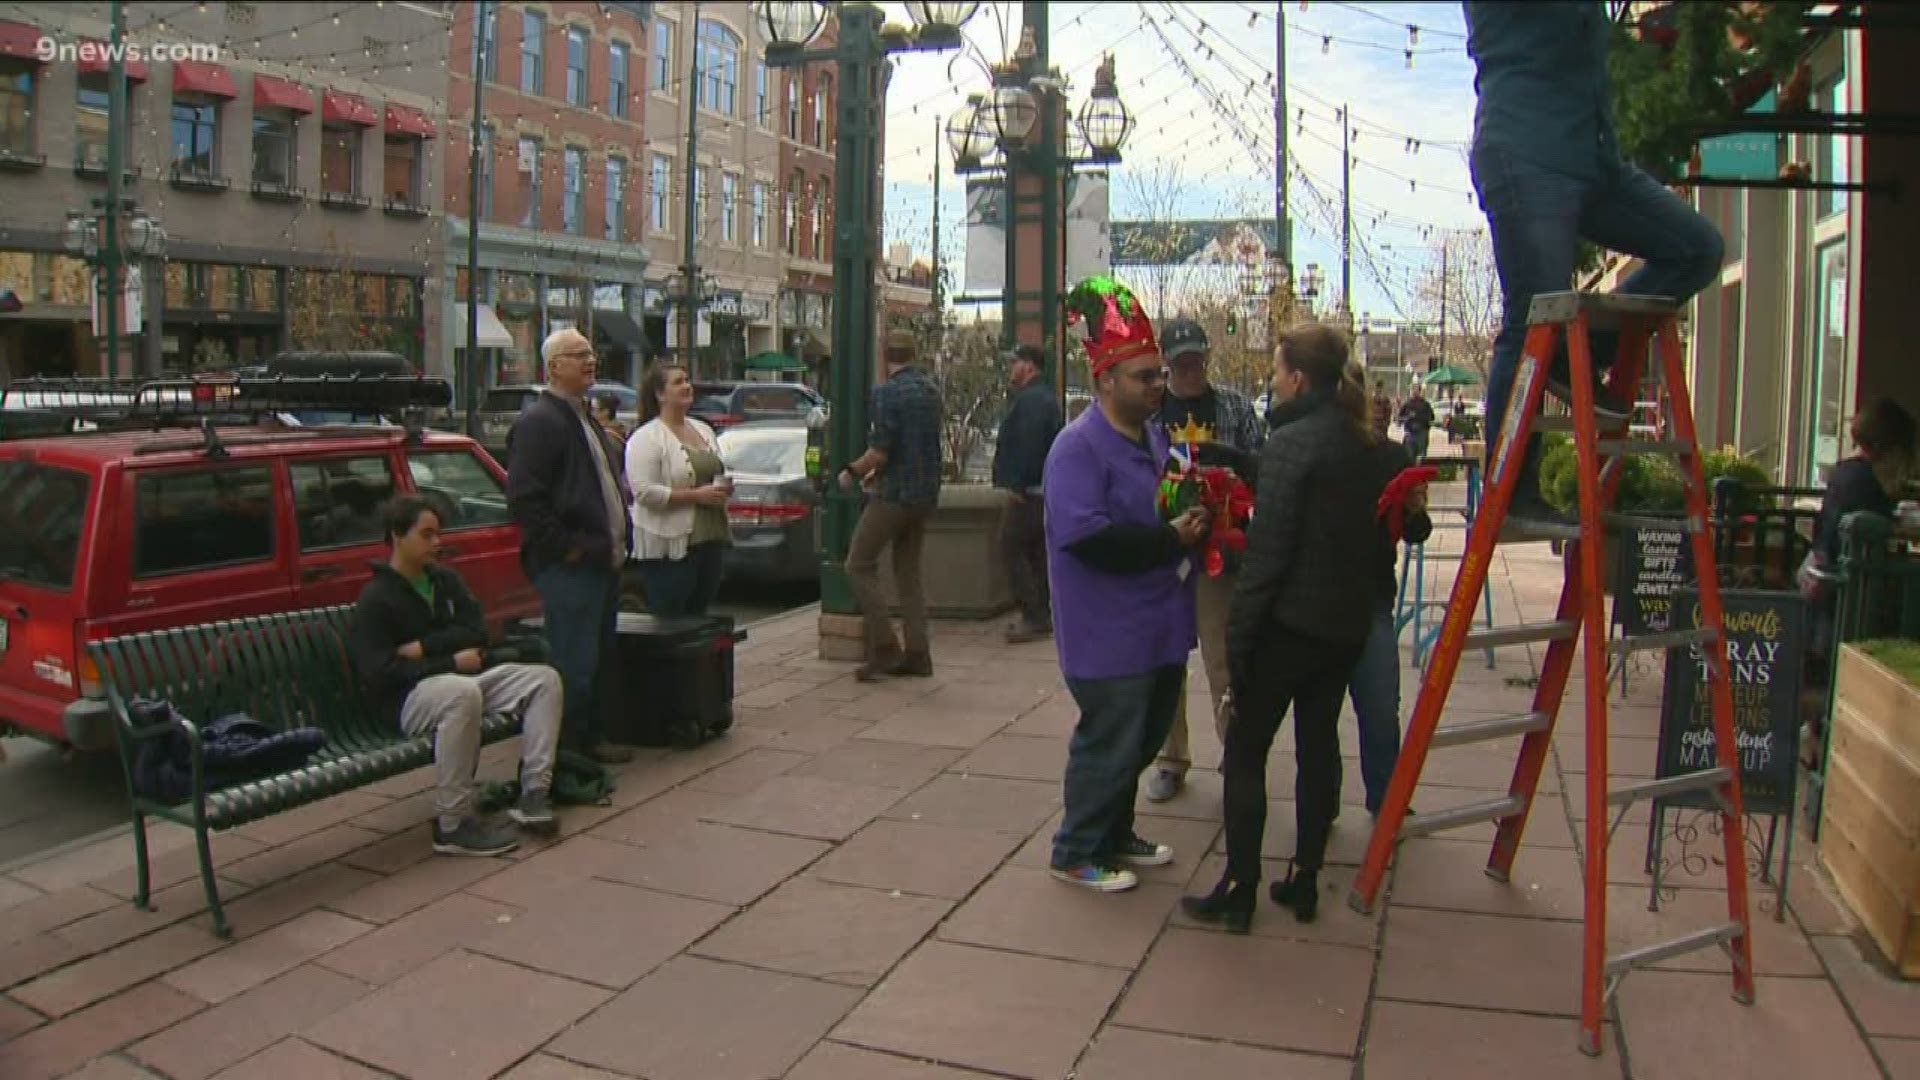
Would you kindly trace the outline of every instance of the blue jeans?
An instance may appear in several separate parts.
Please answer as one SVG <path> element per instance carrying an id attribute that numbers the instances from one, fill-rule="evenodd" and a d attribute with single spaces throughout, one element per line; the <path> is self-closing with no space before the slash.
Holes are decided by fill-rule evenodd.
<path id="1" fill-rule="evenodd" d="M 721 581 L 726 544 L 719 541 L 690 545 L 682 559 L 648 559 L 639 561 L 638 566 L 645 590 L 648 611 L 661 617 L 704 616 L 717 595 Z"/>
<path id="2" fill-rule="evenodd" d="M 1723 264 L 1724 242 L 1714 225 L 1641 170 L 1621 162 L 1599 179 L 1584 179 L 1526 161 L 1502 149 L 1476 149 L 1469 159 L 1474 186 L 1489 223 L 1494 257 L 1503 295 L 1503 323 L 1494 343 L 1486 393 L 1486 447 L 1491 459 L 1514 385 L 1528 325 L 1529 306 L 1535 294 L 1570 290 L 1580 239 L 1645 260 L 1619 287 L 1622 293 L 1663 296 L 1684 302 L 1717 278 Z M 1595 341 L 1594 362 L 1601 367 L 1612 360 L 1607 342 Z M 1525 460 L 1526 476 L 1537 466 L 1537 447 L 1530 445 Z"/>
<path id="3" fill-rule="evenodd" d="M 1423 461 L 1428 452 L 1431 428 L 1407 428 L 1404 432 L 1403 447 L 1416 463 Z"/>
<path id="4" fill-rule="evenodd" d="M 1131 838 L 1138 781 L 1142 772 L 1153 762 L 1170 730 L 1184 686 L 1184 667 L 1170 664 L 1136 676 L 1101 679 L 1066 679 L 1067 685 L 1081 713 L 1070 742 L 1064 785 L 1063 821 L 1054 839 L 1051 864 L 1055 869 L 1070 869 L 1105 859 Z"/>
<path id="5" fill-rule="evenodd" d="M 612 654 L 616 638 L 619 603 L 619 576 L 611 567 L 560 563 L 542 570 L 533 582 L 542 600 L 544 628 L 551 652 L 551 662 L 562 678 L 564 701 L 561 742 L 564 747 L 585 753 L 601 742 L 603 700 L 600 692 L 602 660 Z"/>
<path id="6" fill-rule="evenodd" d="M 1391 607 L 1377 613 L 1371 632 L 1349 682 L 1348 692 L 1357 718 L 1359 734 L 1360 766 L 1368 812 L 1378 812 L 1396 765 L 1401 742 L 1398 633 Z"/>

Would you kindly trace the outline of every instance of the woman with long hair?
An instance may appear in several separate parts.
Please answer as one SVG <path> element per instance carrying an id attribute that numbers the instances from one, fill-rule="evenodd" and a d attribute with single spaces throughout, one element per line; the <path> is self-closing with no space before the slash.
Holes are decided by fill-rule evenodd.
<path id="1" fill-rule="evenodd" d="M 1373 460 L 1364 389 L 1344 378 L 1349 352 L 1345 335 L 1328 326 L 1308 325 L 1286 333 L 1275 352 L 1272 389 L 1274 427 L 1263 451 L 1258 493 L 1242 569 L 1230 610 L 1227 637 L 1234 711 L 1226 732 L 1223 764 L 1228 869 L 1211 893 L 1182 900 L 1189 915 L 1243 933 L 1250 928 L 1261 871 L 1261 848 L 1267 805 L 1265 774 L 1270 747 L 1289 707 L 1295 712 L 1297 846 L 1290 875 L 1271 889 L 1272 899 L 1306 922 L 1317 915 L 1318 875 L 1338 808 L 1342 769 L 1337 729 L 1341 703 L 1373 625 L 1378 590 L 1376 502 L 1385 485 Z"/>
<path id="2" fill-rule="evenodd" d="M 662 616 L 703 615 L 716 596 L 721 579 L 724 552 L 731 540 L 726 507 L 732 489 L 712 428 L 688 414 L 695 391 L 684 367 L 658 362 L 649 369 L 639 390 L 643 422 L 626 443 L 626 474 L 636 497 L 633 505 L 634 547 L 650 612 Z"/>

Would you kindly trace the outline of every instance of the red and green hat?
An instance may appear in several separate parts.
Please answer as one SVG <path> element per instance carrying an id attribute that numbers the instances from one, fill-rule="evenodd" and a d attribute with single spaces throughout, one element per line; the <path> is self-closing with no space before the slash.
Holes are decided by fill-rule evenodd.
<path id="1" fill-rule="evenodd" d="M 1068 325 L 1084 325 L 1091 375 L 1097 377 L 1120 362 L 1142 356 L 1159 354 L 1153 326 L 1129 288 L 1110 276 L 1100 275 L 1087 278 L 1075 285 L 1065 299 Z"/>

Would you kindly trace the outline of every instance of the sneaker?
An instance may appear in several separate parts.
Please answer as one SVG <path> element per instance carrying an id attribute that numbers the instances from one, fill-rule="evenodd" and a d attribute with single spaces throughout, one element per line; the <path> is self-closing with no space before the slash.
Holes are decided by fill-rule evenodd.
<path id="1" fill-rule="evenodd" d="M 1067 883 L 1099 892 L 1120 892 L 1135 888 L 1139 881 L 1131 870 L 1108 867 L 1089 863 L 1073 868 L 1053 868 L 1049 871 L 1053 877 Z"/>
<path id="2" fill-rule="evenodd" d="M 631 763 L 636 758 L 632 748 L 603 742 L 592 749 L 589 756 L 598 764 L 614 765 Z"/>
<path id="3" fill-rule="evenodd" d="M 1174 852 L 1170 845 L 1147 841 L 1134 834 L 1113 854 L 1116 860 L 1129 866 L 1142 867 L 1155 867 L 1168 865 L 1173 862 Z"/>
<path id="4" fill-rule="evenodd" d="M 1155 769 L 1146 786 L 1146 795 L 1149 800 L 1155 802 L 1165 802 L 1175 797 L 1183 787 L 1184 777 L 1170 768 Z"/>
<path id="5" fill-rule="evenodd" d="M 436 854 L 456 856 L 489 857 L 502 855 L 519 847 L 520 839 L 512 828 L 487 823 L 475 818 L 467 818 L 455 829 L 446 831 L 436 819 L 433 825 L 433 849 Z"/>
<path id="6" fill-rule="evenodd" d="M 521 796 L 517 804 L 508 811 L 509 818 L 528 831 L 543 836 L 552 836 L 558 832 L 557 823 L 551 805 L 549 794 L 547 790 L 528 788 Z"/>

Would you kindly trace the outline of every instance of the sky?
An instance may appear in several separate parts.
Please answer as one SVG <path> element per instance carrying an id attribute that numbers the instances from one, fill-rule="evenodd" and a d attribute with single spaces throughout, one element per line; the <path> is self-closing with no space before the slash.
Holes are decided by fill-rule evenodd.
<path id="1" fill-rule="evenodd" d="M 1484 222 L 1472 199 L 1466 156 L 1473 114 L 1472 66 L 1464 51 L 1464 16 L 1458 3 L 1309 3 L 1130 2 L 1050 4 L 1050 61 L 1067 77 L 1069 109 L 1078 112 L 1103 53 L 1115 55 L 1121 98 L 1137 121 L 1112 172 L 1112 219 L 1153 216 L 1173 190 L 1173 212 L 1189 219 L 1273 214 L 1275 15 L 1286 22 L 1288 150 L 1295 169 L 1289 197 L 1296 274 L 1317 263 L 1331 292 L 1338 290 L 1342 105 L 1351 107 L 1354 311 L 1379 318 L 1414 317 L 1412 283 L 1434 258 L 1435 229 L 1480 229 Z M 987 89 L 985 66 L 1010 54 L 1018 41 L 1020 4 L 984 3 L 965 29 L 970 47 L 963 52 L 896 56 L 886 112 L 886 239 L 909 244 L 920 258 L 932 250 L 934 167 L 939 166 L 942 257 L 957 269 L 963 254 L 964 180 L 955 178 L 942 127 L 969 94 Z M 890 21 L 909 22 L 903 4 L 883 4 Z"/>

